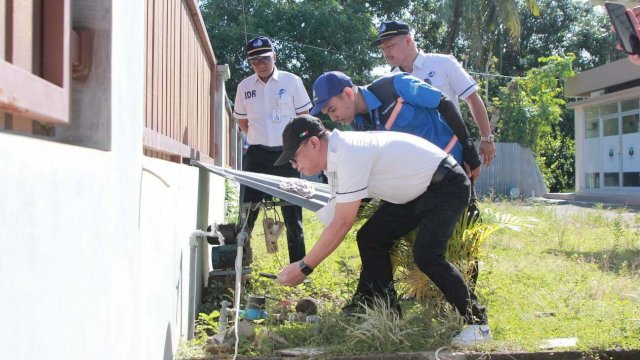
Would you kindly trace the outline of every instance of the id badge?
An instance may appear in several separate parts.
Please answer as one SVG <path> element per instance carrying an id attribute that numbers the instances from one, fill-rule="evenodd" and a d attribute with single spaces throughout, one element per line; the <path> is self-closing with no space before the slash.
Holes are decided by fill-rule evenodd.
<path id="1" fill-rule="evenodd" d="M 273 110 L 272 117 L 272 122 L 277 124 L 281 122 L 280 112 L 277 108 L 276 110 Z"/>

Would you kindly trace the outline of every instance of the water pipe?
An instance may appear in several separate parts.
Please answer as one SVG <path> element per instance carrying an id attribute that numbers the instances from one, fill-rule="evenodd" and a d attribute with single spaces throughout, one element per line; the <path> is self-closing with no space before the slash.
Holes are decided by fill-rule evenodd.
<path id="1" fill-rule="evenodd" d="M 227 328 L 229 312 L 234 310 L 231 308 L 229 308 L 230 302 L 226 300 L 223 300 L 220 304 L 221 306 L 219 322 L 220 332 L 221 333 L 225 332 Z"/>
<path id="2" fill-rule="evenodd" d="M 233 360 L 235 360 L 237 356 L 238 352 L 239 340 L 238 327 L 240 312 L 241 285 L 242 269 L 242 265 L 243 253 L 245 242 L 249 240 L 250 236 L 245 230 L 245 226 L 243 226 L 241 230 L 236 236 L 237 248 L 237 254 L 235 264 L 235 271 L 236 275 L 235 284 L 235 298 L 234 302 L 235 314 L 234 328 L 235 338 L 235 348 Z M 246 220 L 245 223 L 246 226 Z"/>
<path id="3" fill-rule="evenodd" d="M 196 230 L 189 236 L 190 254 L 190 262 L 189 285 L 188 308 L 188 320 L 187 339 L 190 340 L 194 338 L 195 324 L 196 300 L 196 290 L 198 262 L 197 261 L 197 249 L 199 245 L 199 239 L 208 236 L 219 236 L 221 243 L 225 242 L 223 236 L 212 226 L 213 231 L 209 232 L 200 230 Z"/>

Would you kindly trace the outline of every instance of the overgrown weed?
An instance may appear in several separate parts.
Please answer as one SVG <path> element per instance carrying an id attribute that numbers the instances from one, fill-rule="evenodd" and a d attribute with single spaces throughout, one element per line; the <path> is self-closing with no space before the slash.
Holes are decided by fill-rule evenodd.
<path id="1" fill-rule="evenodd" d="M 640 348 L 640 266 L 639 215 L 623 217 L 622 210 L 613 212 L 600 204 L 590 209 L 578 209 L 573 213 L 558 205 L 544 205 L 521 202 L 484 202 L 482 206 L 494 212 L 525 218 L 531 217 L 537 219 L 535 228 L 530 231 L 512 232 L 497 232 L 483 243 L 481 252 L 487 254 L 482 259 L 476 291 L 483 304 L 487 305 L 490 323 L 495 340 L 482 348 L 488 350 L 539 350 L 540 342 L 546 339 L 566 337 L 578 337 L 578 350 L 621 348 Z M 459 316 L 446 303 L 437 300 L 422 302 L 411 300 L 401 302 L 404 317 L 400 319 L 389 318 L 389 311 L 374 307 L 368 317 L 346 320 L 340 314 L 340 307 L 346 303 L 354 291 L 360 267 L 360 262 L 353 230 L 341 245 L 310 277 L 310 282 L 295 288 L 282 287 L 265 278 L 253 276 L 245 294 L 268 295 L 267 308 L 270 314 L 278 313 L 278 300 L 296 300 L 304 296 L 312 296 L 320 301 L 321 325 L 287 322 L 280 324 L 269 320 L 260 325 L 285 337 L 289 344 L 258 348 L 249 342 L 241 353 L 249 355 L 268 355 L 283 347 L 323 347 L 326 356 L 380 352 L 433 350 L 447 344 L 461 325 Z M 260 229 L 256 228 L 252 241 L 254 252 L 254 274 L 259 271 L 277 273 L 287 258 L 285 237 L 279 239 L 281 251 L 276 254 L 266 254 Z M 314 244 L 322 228 L 310 212 L 305 211 L 305 234 L 308 250 Z"/>

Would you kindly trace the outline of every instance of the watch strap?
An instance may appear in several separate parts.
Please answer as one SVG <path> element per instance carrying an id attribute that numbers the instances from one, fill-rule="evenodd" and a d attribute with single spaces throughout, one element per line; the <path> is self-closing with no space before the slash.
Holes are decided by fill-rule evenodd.
<path id="1" fill-rule="evenodd" d="M 495 136 L 492 134 L 491 134 L 487 136 L 481 136 L 480 140 L 483 142 L 491 142 L 491 143 L 495 142 Z"/>

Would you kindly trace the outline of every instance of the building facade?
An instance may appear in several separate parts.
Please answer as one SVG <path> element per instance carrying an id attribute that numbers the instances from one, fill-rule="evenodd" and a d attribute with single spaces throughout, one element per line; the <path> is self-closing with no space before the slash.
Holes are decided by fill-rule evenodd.
<path id="1" fill-rule="evenodd" d="M 224 219 L 225 180 L 188 164 L 192 158 L 212 164 L 235 167 L 236 131 L 224 87 L 228 67 L 217 63 L 195 0 L 90 0 L 0 1 L 0 117 L 0 320 L 0 345 L 4 359 L 173 359 L 181 338 L 189 338 L 201 292 L 208 278 L 210 247 L 204 238 L 193 239 L 192 234 Z"/>
<path id="2" fill-rule="evenodd" d="M 625 58 L 581 73 L 566 82 L 565 94 L 578 100 L 567 104 L 575 113 L 576 171 L 576 194 L 601 198 L 601 203 L 608 200 L 630 204 L 640 203 L 640 128 L 639 124 L 640 110 L 640 67 L 635 66 Z"/>

